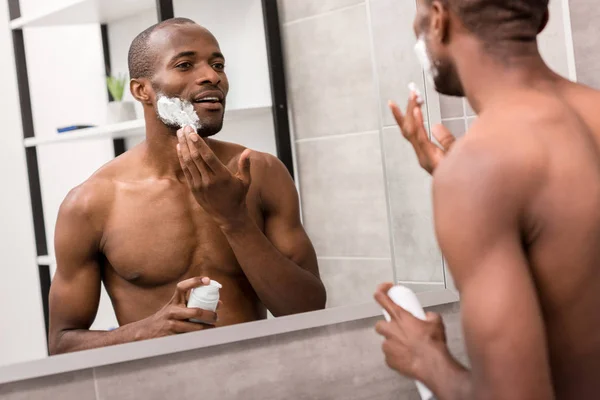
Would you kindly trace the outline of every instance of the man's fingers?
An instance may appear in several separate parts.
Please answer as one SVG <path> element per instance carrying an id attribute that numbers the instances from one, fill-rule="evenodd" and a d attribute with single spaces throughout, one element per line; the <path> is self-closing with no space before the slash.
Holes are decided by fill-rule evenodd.
<path id="1" fill-rule="evenodd" d="M 188 129 L 193 129 L 190 127 L 186 127 L 177 131 L 178 141 L 177 152 L 180 159 L 180 163 L 184 171 L 187 170 L 192 178 L 194 186 L 200 186 L 202 182 L 202 178 L 199 171 L 192 158 L 186 137 Z"/>
<path id="2" fill-rule="evenodd" d="M 416 107 L 413 111 L 414 121 L 415 127 L 414 125 L 416 135 L 415 138 L 415 142 L 421 144 L 429 143 L 430 141 L 428 134 L 425 128 L 424 122 L 424 118 L 420 107 Z"/>
<path id="3" fill-rule="evenodd" d="M 246 149 L 241 155 L 238 161 L 238 178 L 241 179 L 244 184 L 249 187 L 251 183 L 251 162 L 250 158 L 253 152 L 249 149 Z"/>
<path id="4" fill-rule="evenodd" d="M 210 284 L 210 278 L 206 277 L 194 277 L 189 279 L 182 281 L 177 284 L 175 293 L 173 298 L 173 302 L 177 304 L 185 304 L 186 300 L 186 296 L 187 292 L 197 287 Z"/>
<path id="5" fill-rule="evenodd" d="M 188 320 L 192 319 L 200 321 L 203 323 L 213 325 L 217 322 L 217 314 L 213 312 L 199 308 L 191 307 L 175 306 L 170 316 L 172 319 L 181 320 Z"/>
<path id="6" fill-rule="evenodd" d="M 200 143 L 204 141 L 202 140 L 192 127 L 186 126 L 185 131 L 184 138 L 185 136 L 186 144 L 189 149 L 191 159 L 193 163 L 198 170 L 202 178 L 206 179 L 212 173 L 212 169 L 208 166 L 204 160 L 204 156 L 202 153 Z"/>
<path id="7" fill-rule="evenodd" d="M 394 320 L 406 318 L 411 315 L 410 313 L 397 305 L 391 300 L 387 293 L 393 285 L 390 283 L 380 284 L 375 294 L 375 299 L 384 309 L 390 316 L 392 320 Z"/>
<path id="8" fill-rule="evenodd" d="M 182 321 L 172 321 L 172 328 L 173 332 L 179 334 L 200 331 L 209 329 L 213 326 L 204 324 L 186 321 L 180 320 Z"/>
<path id="9" fill-rule="evenodd" d="M 452 146 L 455 143 L 456 139 L 452 134 L 445 126 L 439 124 L 434 126 L 432 130 L 432 134 L 441 146 L 446 153 Z"/>
<path id="10" fill-rule="evenodd" d="M 388 107 L 389 107 L 397 123 L 400 127 L 402 127 L 404 119 L 402 112 L 396 103 L 390 100 L 388 103 Z"/>
<path id="11" fill-rule="evenodd" d="M 382 320 L 377 322 L 375 329 L 377 333 L 387 339 L 391 336 L 391 324 L 388 322 Z"/>
<path id="12" fill-rule="evenodd" d="M 212 173 L 220 173 L 228 171 L 224 164 L 221 162 L 206 142 L 205 139 L 201 138 L 198 134 L 194 132 L 189 135 L 190 144 L 198 153 L 201 159 L 203 166 L 203 168 Z M 200 171 L 204 174 L 204 169 Z"/>
<path id="13" fill-rule="evenodd" d="M 180 145 L 178 142 L 177 147 L 177 152 L 180 163 L 180 165 L 188 183 L 190 187 L 194 186 L 194 179 L 192 175 L 185 164 L 183 160 L 182 154 L 181 152 Z"/>

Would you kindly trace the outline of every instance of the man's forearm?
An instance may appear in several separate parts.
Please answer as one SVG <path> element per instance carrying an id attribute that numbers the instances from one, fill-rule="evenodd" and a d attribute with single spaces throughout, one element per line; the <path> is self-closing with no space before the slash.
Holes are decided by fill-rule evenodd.
<path id="1" fill-rule="evenodd" d="M 222 229 L 230 244 L 244 272 L 263 304 L 276 316 L 285 315 L 316 310 L 324 308 L 326 299 L 325 289 L 320 279 L 312 273 L 304 269 L 280 253 L 256 225 L 249 216 L 236 224 Z"/>
<path id="2" fill-rule="evenodd" d="M 420 379 L 435 395 L 437 400 L 467 400 L 472 398 L 472 385 L 470 372 L 453 358 L 445 348 L 444 351 L 436 352 L 425 364 Z"/>
<path id="3" fill-rule="evenodd" d="M 132 342 L 145 339 L 139 333 L 135 323 L 131 323 L 111 331 L 93 331 L 81 329 L 71 330 L 65 330 L 55 335 L 50 341 L 50 351 L 51 355 L 80 351 L 120 344 Z"/>

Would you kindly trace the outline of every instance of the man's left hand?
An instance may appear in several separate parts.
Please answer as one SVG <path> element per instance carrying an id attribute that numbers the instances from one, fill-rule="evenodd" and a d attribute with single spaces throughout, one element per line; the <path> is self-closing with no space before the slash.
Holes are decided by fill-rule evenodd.
<path id="1" fill-rule="evenodd" d="M 246 197 L 251 183 L 250 164 L 251 150 L 247 149 L 242 153 L 238 161 L 238 171 L 235 175 L 224 165 L 210 148 L 203 138 L 198 135 L 192 127 L 188 126 L 177 131 L 178 139 L 177 151 L 181 167 L 184 173 L 190 188 L 197 202 L 210 215 L 222 229 L 243 220 L 247 215 Z"/>
<path id="2" fill-rule="evenodd" d="M 375 294 L 375 300 L 390 314 L 391 322 L 379 321 L 376 327 L 376 332 L 385 337 L 382 348 L 385 355 L 387 366 L 412 379 L 424 381 L 431 362 L 435 362 L 439 355 L 448 353 L 445 330 L 441 317 L 434 313 L 427 313 L 427 320 L 423 321 L 415 317 L 407 311 L 397 305 L 386 294 L 393 285 L 389 283 L 380 285 Z"/>

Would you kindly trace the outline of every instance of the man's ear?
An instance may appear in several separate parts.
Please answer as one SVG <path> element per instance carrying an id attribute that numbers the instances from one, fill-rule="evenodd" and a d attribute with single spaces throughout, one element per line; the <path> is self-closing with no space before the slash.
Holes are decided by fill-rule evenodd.
<path id="1" fill-rule="evenodd" d="M 434 0 L 431 5 L 430 14 L 430 28 L 429 32 L 432 39 L 440 43 L 445 43 L 448 39 L 449 33 L 450 17 L 449 10 L 446 4 L 438 0 Z"/>
<path id="2" fill-rule="evenodd" d="M 537 33 L 540 34 L 546 27 L 549 21 L 549 10 L 547 7 L 543 17 L 539 28 Z"/>
<path id="3" fill-rule="evenodd" d="M 132 79 L 130 82 L 130 89 L 131 93 L 135 99 L 143 104 L 151 104 L 153 91 L 149 82 L 147 79 Z"/>

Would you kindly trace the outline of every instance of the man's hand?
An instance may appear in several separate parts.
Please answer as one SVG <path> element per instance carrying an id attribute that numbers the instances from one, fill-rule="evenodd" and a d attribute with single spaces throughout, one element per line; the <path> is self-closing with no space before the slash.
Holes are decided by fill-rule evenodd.
<path id="1" fill-rule="evenodd" d="M 177 148 L 180 164 L 186 177 L 189 186 L 197 202 L 206 212 L 210 214 L 220 227 L 228 226 L 242 220 L 247 215 L 246 198 L 251 182 L 250 167 L 250 160 L 251 150 L 245 150 L 240 157 L 238 163 L 238 173 L 232 174 L 229 170 L 217 157 L 204 140 L 189 126 L 177 131 L 179 141 Z"/>
<path id="2" fill-rule="evenodd" d="M 186 302 L 189 292 L 193 289 L 200 286 L 210 284 L 210 279 L 206 277 L 195 277 L 178 283 L 174 294 L 170 301 L 159 311 L 155 314 L 147 318 L 136 323 L 136 340 L 143 340 L 167 336 L 182 333 L 192 332 L 212 328 L 217 320 L 217 314 L 210 311 L 197 308 L 187 308 Z M 204 322 L 202 323 L 189 322 L 189 318 Z"/>
<path id="3" fill-rule="evenodd" d="M 417 380 L 424 381 L 431 363 L 440 359 L 440 355 L 449 354 L 446 343 L 445 329 L 441 317 L 437 314 L 427 312 L 427 321 L 419 320 L 407 311 L 397 305 L 386 294 L 393 285 L 389 283 L 380 285 L 375 294 L 375 300 L 390 314 L 391 322 L 381 321 L 377 323 L 376 332 L 385 337 L 382 348 L 385 354 L 386 362 L 389 367 L 410 378 Z"/>
<path id="4" fill-rule="evenodd" d="M 410 142 L 414 149 L 421 167 L 431 174 L 432 174 L 439 163 L 444 157 L 446 153 L 454 143 L 456 139 L 443 125 L 435 125 L 432 130 L 433 135 L 440 144 L 441 148 L 431 141 L 425 128 L 420 102 L 416 93 L 412 92 L 409 98 L 406 115 L 403 115 L 398 105 L 391 101 L 389 102 L 389 106 L 399 127 L 404 137 Z"/>

